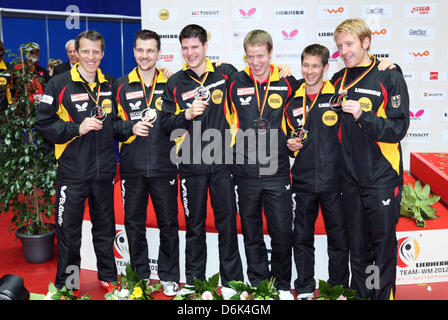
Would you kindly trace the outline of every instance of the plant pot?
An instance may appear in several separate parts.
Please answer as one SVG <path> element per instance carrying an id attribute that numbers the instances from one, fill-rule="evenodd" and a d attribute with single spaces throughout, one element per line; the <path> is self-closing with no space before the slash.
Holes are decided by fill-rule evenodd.
<path id="1" fill-rule="evenodd" d="M 51 224 L 47 224 L 50 230 L 48 233 L 37 235 L 30 235 L 21 233 L 20 229 L 16 231 L 16 235 L 21 241 L 25 258 L 29 263 L 37 264 L 49 261 L 53 258 L 54 248 L 54 241 L 56 233 L 55 225 Z"/>

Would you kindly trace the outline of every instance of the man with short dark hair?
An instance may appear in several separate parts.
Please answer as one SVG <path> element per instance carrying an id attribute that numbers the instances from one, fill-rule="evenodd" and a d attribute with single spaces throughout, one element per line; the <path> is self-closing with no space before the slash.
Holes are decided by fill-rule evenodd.
<path id="1" fill-rule="evenodd" d="M 146 225 L 148 199 L 150 195 L 156 215 L 158 227 L 160 231 L 158 264 L 157 273 L 162 284 L 165 295 L 172 296 L 178 292 L 178 283 L 180 275 L 179 268 L 178 209 L 177 203 L 178 185 L 176 165 L 170 161 L 170 151 L 174 144 L 160 125 L 161 98 L 164 91 L 167 80 L 162 72 L 156 68 L 156 62 L 160 55 L 160 38 L 158 34 L 149 30 L 141 30 L 136 33 L 133 51 L 137 66 L 127 75 L 118 79 L 113 83 L 121 118 L 127 122 L 133 123 L 133 136 L 120 144 L 120 174 L 125 217 L 125 227 L 129 246 L 131 267 L 136 269 L 142 279 L 149 279 L 151 272 L 149 264 Z M 154 114 L 152 119 L 149 114 Z"/>
<path id="2" fill-rule="evenodd" d="M 167 83 L 163 96 L 162 113 L 162 125 L 167 133 L 174 133 L 178 150 L 177 156 L 181 159 L 179 166 L 182 196 L 186 220 L 186 284 L 190 286 L 194 284 L 194 278 L 205 280 L 207 256 L 206 231 L 207 197 L 209 192 L 214 213 L 215 223 L 218 232 L 219 266 L 223 296 L 228 299 L 236 292 L 227 286 L 230 280 L 244 281 L 242 267 L 237 241 L 236 209 L 233 185 L 229 166 L 224 163 L 223 151 L 220 146 L 214 149 L 215 156 L 209 164 L 204 158 L 207 148 L 214 145 L 207 141 L 203 141 L 201 137 L 206 130 L 211 129 L 223 136 L 226 125 L 225 117 L 226 101 L 225 97 L 227 81 L 230 74 L 237 70 L 230 64 L 222 64 L 218 67 L 205 56 L 208 47 L 207 34 L 203 27 L 192 24 L 182 29 L 179 38 L 185 63 L 183 69 L 171 76 Z M 184 287 L 179 294 L 190 293 Z"/>
<path id="3" fill-rule="evenodd" d="M 340 120 L 338 113 L 330 108 L 329 100 L 335 93 L 333 85 L 328 81 L 323 80 L 324 73 L 328 70 L 329 49 L 316 43 L 306 47 L 301 54 L 301 71 L 305 81 L 295 93 L 293 99 L 285 110 L 288 126 L 288 147 L 294 154 L 294 162 L 291 169 L 293 197 L 294 227 L 294 258 L 297 274 L 294 284 L 298 300 L 312 300 L 316 284 L 314 277 L 315 260 L 314 247 L 314 236 L 315 224 L 320 207 L 323 215 L 327 237 L 328 249 L 328 266 L 329 278 L 328 283 L 333 286 L 338 284 L 348 288 L 349 271 L 348 266 L 348 249 L 342 203 L 340 167 L 341 156 L 338 135 Z"/>
<path id="4" fill-rule="evenodd" d="M 92 224 L 93 243 L 97 261 L 99 284 L 107 290 L 113 290 L 111 283 L 117 280 L 117 271 L 114 255 L 115 224 L 114 209 L 114 180 L 116 169 L 116 156 L 114 142 L 114 132 L 121 132 L 123 136 L 119 137 L 122 141 L 132 135 L 132 126 L 117 120 L 112 85 L 108 82 L 99 68 L 100 62 L 104 55 L 104 38 L 96 31 L 88 30 L 79 34 L 76 39 L 76 47 L 79 57 L 79 65 L 75 65 L 70 71 L 53 77 L 48 84 L 37 110 L 35 127 L 46 139 L 55 144 L 55 155 L 57 163 L 56 218 L 58 253 L 58 264 L 55 284 L 58 289 L 71 284 L 66 282 L 69 275 L 67 267 L 72 266 L 80 267 L 80 258 L 81 234 L 85 201 L 89 199 L 89 211 Z"/>

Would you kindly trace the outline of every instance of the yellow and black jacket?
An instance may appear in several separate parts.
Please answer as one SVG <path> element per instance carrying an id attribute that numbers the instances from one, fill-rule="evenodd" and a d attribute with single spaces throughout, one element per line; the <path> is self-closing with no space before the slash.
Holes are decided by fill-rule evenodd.
<path id="1" fill-rule="evenodd" d="M 335 93 L 333 85 L 328 81 L 324 81 L 320 91 L 312 101 L 306 93 L 306 85 L 304 82 L 296 92 L 293 99 L 285 110 L 288 128 L 288 135 L 303 125 L 308 132 L 307 139 L 304 143 L 302 148 L 294 153 L 295 158 L 294 163 L 291 169 L 293 185 L 293 191 L 304 192 L 315 192 L 313 193 L 339 191 L 341 187 L 340 164 L 341 159 L 340 146 L 338 138 L 338 133 L 340 121 L 340 113 L 330 109 L 329 104 L 330 97 Z"/>
<path id="2" fill-rule="evenodd" d="M 266 97 L 264 107 L 262 111 L 262 118 L 269 122 L 270 129 L 265 136 L 266 140 L 266 155 L 263 156 L 271 157 L 271 148 L 279 147 L 274 151 L 278 152 L 278 169 L 276 174 L 281 175 L 289 175 L 290 171 L 290 165 L 287 146 L 286 145 L 287 130 L 286 119 L 284 112 L 285 108 L 292 98 L 294 93 L 299 85 L 298 81 L 293 77 L 279 78 L 279 71 L 276 66 L 271 65 L 269 86 L 267 95 L 266 96 L 267 80 L 262 83 L 256 82 L 258 86 L 256 90 L 253 76 L 250 67 L 232 75 L 229 81 L 228 97 L 229 101 L 229 114 L 226 118 L 232 129 L 233 138 L 232 145 L 235 153 L 234 165 L 232 167 L 233 174 L 241 176 L 260 177 L 260 167 L 265 165 L 260 163 L 258 140 L 257 141 L 257 148 L 249 147 L 247 139 L 241 139 L 235 138 L 240 130 L 245 136 L 249 136 L 251 130 L 254 129 L 254 121 L 260 118 L 259 104 L 263 104 L 264 97 Z M 270 135 L 273 129 L 278 130 L 278 139 L 277 146 L 270 146 Z M 244 163 L 240 163 L 239 157 L 244 158 Z M 244 147 L 237 146 L 244 141 Z M 257 153 L 255 156 L 250 149 Z M 258 89 L 258 100 L 256 95 Z"/>
<path id="3" fill-rule="evenodd" d="M 224 138 L 224 132 L 228 127 L 225 114 L 227 109 L 226 92 L 227 82 L 231 74 L 237 71 L 231 64 L 223 64 L 218 67 L 207 58 L 207 66 L 204 74 L 199 77 L 185 64 L 183 69 L 172 75 L 168 81 L 163 95 L 162 112 L 162 126 L 167 134 L 171 134 L 175 129 L 185 129 L 179 131 L 180 135 L 176 136 L 176 145 L 179 162 L 179 172 L 184 175 L 200 175 L 210 173 L 228 168 L 224 163 L 224 151 L 214 150 L 219 153 L 210 152 L 211 156 L 210 163 L 204 161 L 203 152 L 214 140 L 203 139 L 204 130 L 212 129 Z M 202 85 L 210 91 L 210 99 L 204 113 L 192 120 L 187 120 L 184 114 L 194 100 L 195 89 Z M 221 144 L 221 150 L 225 148 L 225 143 Z"/>
<path id="4" fill-rule="evenodd" d="M 356 122 L 351 114 L 342 113 L 339 136 L 342 148 L 342 155 L 345 168 L 344 177 L 348 182 L 365 187 L 376 188 L 397 186 L 403 184 L 403 171 L 402 154 L 400 142 L 406 135 L 409 125 L 409 99 L 407 87 L 403 76 L 396 70 L 379 71 L 377 67 L 379 63 L 372 55 L 370 65 L 351 68 L 344 68 L 331 78 L 337 93 L 342 86 L 348 93 L 347 99 L 360 101 L 363 113 Z M 349 85 L 356 82 L 353 86 Z"/>
<path id="5" fill-rule="evenodd" d="M 120 175 L 124 177 L 141 176 L 148 177 L 171 176 L 177 174 L 177 168 L 175 164 L 170 161 L 170 151 L 175 146 L 163 129 L 160 124 L 161 120 L 160 113 L 162 102 L 162 96 L 167 81 L 162 72 L 156 70 L 155 80 L 150 88 L 146 87 L 143 91 L 143 83 L 136 67 L 129 74 L 116 80 L 113 85 L 118 107 L 122 111 L 118 114 L 123 120 L 128 121 L 134 124 L 141 120 L 141 112 L 147 108 L 146 101 L 150 101 L 150 108 L 157 110 L 158 116 L 151 129 L 149 136 L 145 137 L 136 136 L 134 135 L 127 140 L 120 144 Z"/>
<path id="6" fill-rule="evenodd" d="M 122 121 L 116 116 L 117 112 L 112 86 L 106 79 L 100 69 L 98 69 L 95 83 L 91 84 L 87 83 L 78 72 L 76 64 L 70 71 L 57 75 L 50 80 L 41 99 L 38 107 L 34 126 L 45 138 L 55 145 L 55 155 L 58 167 L 58 178 L 70 181 L 78 181 L 112 179 L 116 171 L 116 154 L 114 142 L 114 131 L 123 140 L 132 135 L 132 127 Z M 97 104 L 103 107 L 107 113 L 102 130 L 89 132 L 83 136 L 79 136 L 79 126 L 86 117 L 91 117 L 91 111 L 96 105 L 93 99 L 98 99 Z"/>
<path id="7" fill-rule="evenodd" d="M 12 77 L 11 68 L 9 64 L 7 63 L 2 59 L 1 61 L 0 59 L 0 112 L 6 109 L 8 105 L 12 103 L 11 99 L 12 97 L 11 91 L 12 83 Z"/>

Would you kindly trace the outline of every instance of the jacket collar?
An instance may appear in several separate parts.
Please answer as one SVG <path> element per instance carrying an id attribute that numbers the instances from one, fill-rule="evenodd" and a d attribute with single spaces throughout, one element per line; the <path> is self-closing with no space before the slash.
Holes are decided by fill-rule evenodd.
<path id="1" fill-rule="evenodd" d="M 78 82 L 86 82 L 81 76 L 78 70 L 78 67 L 79 63 L 76 63 L 71 69 L 70 71 L 71 77 L 72 80 Z M 96 80 L 100 83 L 108 82 L 101 70 L 98 67 L 97 72 Z"/>
<path id="2" fill-rule="evenodd" d="M 137 66 L 128 74 L 128 79 L 129 83 L 137 82 L 140 83 L 140 79 Z M 156 82 L 159 83 L 166 83 L 168 79 L 166 78 L 165 78 L 164 74 L 160 70 L 156 69 L 157 75 Z"/>

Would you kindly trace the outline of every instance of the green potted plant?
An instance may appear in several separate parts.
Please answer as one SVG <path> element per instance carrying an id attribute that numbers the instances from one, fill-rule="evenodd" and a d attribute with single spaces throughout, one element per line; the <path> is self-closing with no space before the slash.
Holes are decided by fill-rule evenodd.
<path id="1" fill-rule="evenodd" d="M 38 263 L 50 260 L 53 256 L 55 229 L 54 225 L 46 223 L 53 212 L 56 176 L 56 167 L 54 159 L 54 150 L 33 128 L 38 103 L 35 93 L 38 79 L 33 71 L 33 67 L 24 62 L 23 56 L 30 48 L 30 44 L 26 44 L 21 48 L 20 56 L 9 51 L 8 56 L 13 58 L 11 65 L 16 65 L 11 71 L 13 79 L 13 97 L 12 102 L 0 116 L 0 213 L 11 211 L 13 215 L 11 220 L 10 231 L 16 230 L 16 234 L 21 241 L 23 246 L 25 257 L 30 263 Z M 39 246 L 33 243 L 35 238 L 39 242 L 52 247 L 41 250 Z"/>

